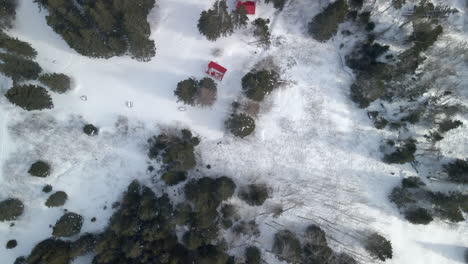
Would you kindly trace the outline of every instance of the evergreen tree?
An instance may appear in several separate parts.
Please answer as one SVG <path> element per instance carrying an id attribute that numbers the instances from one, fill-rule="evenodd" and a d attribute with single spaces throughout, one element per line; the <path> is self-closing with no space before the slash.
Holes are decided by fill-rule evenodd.
<path id="1" fill-rule="evenodd" d="M 234 27 L 231 16 L 228 11 L 227 8 L 226 0 L 222 0 L 214 2 L 212 9 L 206 10 L 201 13 L 200 18 L 197 25 L 200 33 L 206 36 L 207 40 L 214 41 L 222 36 L 227 36 L 233 33 Z"/>
<path id="2" fill-rule="evenodd" d="M 31 47 L 32 46 L 28 43 L 20 40 L 19 39 L 10 37 L 2 31 L 0 29 L 0 48 L 5 50 L 9 53 L 13 55 L 20 56 L 22 56 L 28 59 L 33 59 L 36 57 L 37 53 L 35 49 Z"/>
<path id="3" fill-rule="evenodd" d="M 191 78 L 178 82 L 176 90 L 175 89 L 174 93 L 178 98 L 178 99 L 186 104 L 190 105 L 194 105 L 195 103 L 195 96 L 197 95 L 198 89 L 198 83 L 195 79 Z"/>
<path id="4" fill-rule="evenodd" d="M 0 53 L 0 60 L 4 62 L 0 64 L 0 72 L 11 78 L 15 81 L 28 80 L 33 79 L 33 80 L 38 78 L 39 74 L 42 70 L 38 63 L 21 57 L 12 55 L 10 54 Z"/>
<path id="5" fill-rule="evenodd" d="M 448 176 L 451 181 L 459 183 L 468 184 L 468 161 L 459 159 L 458 159 L 453 162 L 445 165 L 444 164 L 444 169 Z"/>
<path id="6" fill-rule="evenodd" d="M 241 7 L 235 9 L 232 13 L 232 21 L 234 28 L 238 29 L 240 28 L 244 28 L 247 26 L 248 22 L 247 12 L 246 11 L 244 5 L 239 6 Z"/>
<path id="7" fill-rule="evenodd" d="M 10 28 L 12 25 L 13 20 L 15 19 L 16 13 L 17 4 L 17 0 L 0 0 L 0 29 L 5 28 Z"/>
<path id="8" fill-rule="evenodd" d="M 254 20 L 252 24 L 255 26 L 254 32 L 254 36 L 255 36 L 259 37 L 260 41 L 266 46 L 269 46 L 271 42 L 270 40 L 271 34 L 270 34 L 268 25 L 270 21 L 269 20 L 269 19 L 258 18 Z"/>
<path id="9" fill-rule="evenodd" d="M 258 101 L 262 101 L 266 95 L 272 91 L 279 86 L 279 74 L 271 69 L 271 71 L 267 70 L 262 70 L 260 71 L 252 71 L 246 74 L 242 79 L 242 86 L 243 90 L 247 97 L 253 100 Z"/>
<path id="10" fill-rule="evenodd" d="M 348 6 L 346 0 L 337 0 L 326 7 L 322 12 L 315 16 L 309 24 L 309 33 L 317 40 L 323 42 L 329 40 L 332 36 L 336 34 L 339 24 L 343 22 L 348 12 Z"/>
<path id="11" fill-rule="evenodd" d="M 51 73 L 53 74 L 44 74 L 40 76 L 39 77 L 39 81 L 45 85 L 46 85 L 53 91 L 60 94 L 69 91 L 71 87 L 71 78 L 64 74 L 55 73 Z"/>
<path id="12" fill-rule="evenodd" d="M 365 247 L 368 252 L 374 257 L 380 259 L 378 260 L 384 261 L 387 259 L 391 259 L 393 255 L 393 251 L 392 249 L 391 242 L 386 239 L 382 236 L 377 233 L 372 233 L 367 239 Z"/>
<path id="13" fill-rule="evenodd" d="M 52 100 L 46 89 L 42 87 L 33 85 L 16 85 L 9 89 L 5 95 L 10 102 L 24 109 L 29 111 L 36 110 L 49 109 L 53 108 Z"/>
<path id="14" fill-rule="evenodd" d="M 255 129 L 255 123 L 254 119 L 249 116 L 245 114 L 241 113 L 242 114 L 232 114 L 230 118 L 226 121 L 225 125 L 226 127 L 232 134 L 241 138 L 243 138 L 251 134 Z"/>

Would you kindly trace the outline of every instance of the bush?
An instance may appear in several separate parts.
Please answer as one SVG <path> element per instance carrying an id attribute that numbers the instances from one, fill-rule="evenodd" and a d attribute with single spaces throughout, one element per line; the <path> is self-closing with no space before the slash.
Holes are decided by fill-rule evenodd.
<path id="1" fill-rule="evenodd" d="M 91 124 L 86 124 L 83 128 L 83 132 L 89 136 L 91 136 L 98 135 L 99 131 L 99 129 L 93 125 Z"/>
<path id="2" fill-rule="evenodd" d="M 51 98 L 46 89 L 42 87 L 33 85 L 16 85 L 9 89 L 5 95 L 5 96 L 11 103 L 16 105 L 24 109 L 29 111 L 38 110 L 49 109 L 53 108 L 53 103 Z"/>
<path id="3" fill-rule="evenodd" d="M 51 195 L 47 200 L 45 204 L 48 207 L 58 207 L 64 205 L 68 197 L 66 193 L 62 191 L 58 191 Z"/>
<path id="4" fill-rule="evenodd" d="M 241 113 L 242 114 L 232 114 L 231 116 L 225 123 L 226 128 L 234 135 L 238 137 L 243 138 L 251 134 L 255 129 L 255 123 L 254 119 L 249 116 L 245 114 Z"/>
<path id="5" fill-rule="evenodd" d="M 46 177 L 50 175 L 50 171 L 51 169 L 49 164 L 43 161 L 39 160 L 32 164 L 28 172 L 30 174 L 33 176 L 40 177 Z"/>
<path id="6" fill-rule="evenodd" d="M 300 242 L 296 235 L 288 230 L 283 230 L 276 233 L 274 237 L 274 242 L 272 252 L 276 254 L 280 260 L 286 261 L 292 263 L 300 263 L 301 261 L 302 250 Z"/>
<path id="7" fill-rule="evenodd" d="M 349 1 L 352 8 L 357 9 L 358 9 L 358 10 L 362 8 L 364 1 L 365 0 L 351 0 Z"/>
<path id="8" fill-rule="evenodd" d="M 446 119 L 442 121 L 442 122 L 438 124 L 439 130 L 442 133 L 444 133 L 457 128 L 463 124 L 461 121 L 457 120 L 454 120 Z"/>
<path id="9" fill-rule="evenodd" d="M 367 238 L 365 246 L 366 250 L 374 257 L 382 261 L 384 261 L 387 259 L 391 259 L 393 255 L 393 252 L 391 242 L 386 239 L 382 236 L 377 233 L 373 233 L 368 237 Z"/>
<path id="10" fill-rule="evenodd" d="M 383 46 L 378 43 L 369 40 L 362 44 L 357 46 L 351 53 L 345 57 L 346 63 L 347 66 L 356 71 L 371 72 L 375 71 L 375 67 L 381 66 L 378 65 L 383 63 L 377 61 L 378 58 L 384 54 L 390 49 L 388 45 Z"/>
<path id="11" fill-rule="evenodd" d="M 246 74 L 242 79 L 242 87 L 244 92 L 247 97 L 253 100 L 258 101 L 263 101 L 264 97 L 278 87 L 279 87 L 279 80 L 280 76 L 276 71 L 270 70 L 262 70 L 260 71 L 252 71 Z"/>
<path id="12" fill-rule="evenodd" d="M 411 177 L 410 177 L 402 179 L 402 183 L 401 183 L 403 188 L 418 188 L 421 186 L 425 186 L 425 183 L 418 177 L 413 176 Z"/>
<path id="13" fill-rule="evenodd" d="M 288 0 L 265 0 L 265 4 L 266 2 L 267 4 L 271 2 L 272 3 L 273 3 L 274 8 L 279 9 L 277 10 L 282 10 L 284 7 L 287 1 Z"/>
<path id="14" fill-rule="evenodd" d="M 222 222 L 221 223 L 224 229 L 225 227 L 226 229 L 232 227 L 233 223 L 233 222 L 238 221 L 240 217 L 239 217 L 237 209 L 234 205 L 230 204 L 225 204 L 220 208 L 221 218 Z"/>
<path id="15" fill-rule="evenodd" d="M 266 46 L 269 46 L 271 42 L 270 41 L 271 34 L 269 30 L 268 24 L 270 23 L 270 19 L 257 18 L 251 23 L 255 26 L 254 31 L 254 36 L 259 37 L 259 41 Z"/>
<path id="16" fill-rule="evenodd" d="M 268 197 L 269 196 L 268 187 L 264 184 L 251 184 L 247 186 L 246 186 L 239 191 L 239 198 L 246 202 L 248 204 L 252 206 L 259 206 L 263 204 Z"/>
<path id="17" fill-rule="evenodd" d="M 17 245 L 17 241 L 15 240 L 9 240 L 6 245 L 7 250 L 8 249 L 12 249 L 16 247 Z"/>
<path id="18" fill-rule="evenodd" d="M 81 229 L 83 222 L 83 218 L 81 215 L 71 212 L 67 212 L 58 220 L 53 228 L 53 232 L 52 235 L 56 237 L 70 237 L 78 234 L 81 230 Z"/>
<path id="19" fill-rule="evenodd" d="M 212 209 L 216 209 L 220 202 L 224 201 L 231 197 L 235 190 L 236 186 L 234 182 L 227 177 L 224 176 L 216 179 L 213 179 L 208 177 L 204 177 L 197 180 L 192 180 L 187 183 L 184 188 L 186 197 L 189 201 L 193 202 L 195 206 L 198 210 L 205 209 L 203 210 L 208 211 Z"/>
<path id="20" fill-rule="evenodd" d="M 183 102 L 186 104 L 194 106 L 196 105 L 205 106 L 211 106 L 216 101 L 217 91 L 217 86 L 215 82 L 207 77 L 199 81 L 195 79 L 191 78 L 182 81 L 177 84 L 177 87 L 174 93 L 178 98 L 178 100 Z"/>
<path id="21" fill-rule="evenodd" d="M 429 195 L 436 215 L 442 219 L 446 219 L 452 222 L 461 222 L 465 220 L 461 211 L 460 208 L 468 212 L 468 195 L 463 195 L 459 193 L 450 193 L 449 195 L 439 192 L 430 192 Z"/>
<path id="22" fill-rule="evenodd" d="M 8 28 L 12 27 L 12 23 L 15 18 L 16 14 L 17 0 L 0 0 L 0 29 L 3 28 Z"/>
<path id="23" fill-rule="evenodd" d="M 70 248 L 70 257 L 72 258 L 76 258 L 76 257 L 85 255 L 93 251 L 94 250 L 94 246 L 96 242 L 96 236 L 88 233 L 88 234 L 83 235 L 77 240 L 71 243 Z"/>
<path id="24" fill-rule="evenodd" d="M 413 33 L 411 37 L 410 36 L 410 41 L 414 42 L 413 48 L 417 52 L 424 52 L 437 41 L 438 37 L 443 33 L 443 28 L 439 25 L 433 28 L 431 23 L 427 22 L 422 23 L 413 23 Z"/>
<path id="25" fill-rule="evenodd" d="M 389 196 L 390 201 L 392 201 L 398 208 L 402 208 L 407 207 L 408 203 L 409 204 L 417 202 L 413 199 L 411 192 L 408 191 L 408 189 L 399 187 L 395 187 Z"/>
<path id="26" fill-rule="evenodd" d="M 253 246 L 250 246 L 245 249 L 245 264 L 261 264 L 261 253 L 259 249 L 257 247 Z"/>
<path id="27" fill-rule="evenodd" d="M 426 209 L 422 208 L 416 208 L 414 209 L 410 209 L 405 212 L 405 218 L 409 221 L 414 224 L 421 224 L 425 225 L 430 223 L 433 219 L 432 215 Z"/>
<path id="28" fill-rule="evenodd" d="M 339 264 L 358 264 L 358 262 L 353 258 L 349 255 L 345 253 L 341 253 L 336 256 L 336 263 Z"/>
<path id="29" fill-rule="evenodd" d="M 48 193 L 52 191 L 52 186 L 48 184 L 44 186 L 42 190 L 44 193 Z"/>
<path id="30" fill-rule="evenodd" d="M 0 64 L 0 72 L 11 78 L 15 81 L 28 80 L 33 80 L 37 79 L 39 75 L 42 70 L 38 63 L 21 57 L 12 55 L 10 54 L 0 53 L 0 59 L 3 63 Z"/>
<path id="31" fill-rule="evenodd" d="M 27 258 L 26 263 L 29 264 L 39 264 L 43 263 L 52 264 L 69 264 L 70 260 L 70 246 L 69 242 L 67 242 L 57 239 L 49 238 L 37 244 L 33 249 L 30 254 Z"/>
<path id="32" fill-rule="evenodd" d="M 70 90 L 71 86 L 71 78 L 64 74 L 53 73 L 51 74 L 44 74 L 40 76 L 39 77 L 39 81 L 45 85 L 46 85 L 53 91 L 60 94 L 64 93 Z"/>
<path id="33" fill-rule="evenodd" d="M 208 40 L 213 41 L 217 39 L 222 36 L 227 36 L 233 33 L 234 25 L 230 16 L 227 9 L 227 5 L 225 0 L 216 1 L 211 9 L 203 11 L 200 16 L 197 27 L 202 35 L 205 35 Z"/>
<path id="34" fill-rule="evenodd" d="M 305 233 L 304 237 L 305 241 L 306 242 L 312 245 L 317 246 L 327 246 L 327 242 L 326 233 L 318 226 L 313 224 L 307 227 Z"/>
<path id="35" fill-rule="evenodd" d="M 412 139 L 409 139 L 404 142 L 403 146 L 397 147 L 395 151 L 393 153 L 387 154 L 384 157 L 384 162 L 392 164 L 395 163 L 399 164 L 403 164 L 409 162 L 413 162 L 415 158 L 414 159 L 414 154 L 416 151 L 416 145 L 415 143 L 416 141 Z"/>
<path id="36" fill-rule="evenodd" d="M 187 173 L 184 171 L 166 171 L 168 172 L 163 173 L 161 177 L 161 178 L 166 184 L 171 186 L 176 185 L 186 180 L 187 178 Z"/>
<path id="37" fill-rule="evenodd" d="M 0 48 L 5 49 L 7 52 L 17 56 L 22 56 L 29 59 L 34 59 L 37 55 L 37 53 L 35 49 L 31 47 L 32 46 L 28 43 L 20 40 L 19 39 L 10 37 L 4 33 L 0 30 Z M 1 20 L 0 22 L 0 28 L 1 26 Z M 1 4 L 0 4 L 1 7 L 3 5 Z M 2 12 L 0 9 L 0 13 Z"/>
<path id="38" fill-rule="evenodd" d="M 24 210 L 24 206 L 22 202 L 18 199 L 13 198 L 9 198 L 0 202 L 0 222 L 16 220 L 17 218 L 23 214 Z"/>
<path id="39" fill-rule="evenodd" d="M 132 1 L 118 0 L 109 2 L 95 1 L 80 1 L 76 2 L 64 1 L 57 1 L 35 0 L 40 6 L 48 10 L 47 23 L 57 33 L 61 35 L 68 45 L 79 53 L 83 55 L 91 57 L 108 58 L 114 56 L 119 56 L 129 53 L 134 58 L 141 61 L 149 61 L 155 54 L 155 48 L 154 41 L 149 38 L 151 32 L 147 17 L 155 4 L 155 0 L 142 0 Z"/>
<path id="40" fill-rule="evenodd" d="M 446 173 L 447 173 L 450 180 L 457 183 L 468 184 L 468 162 L 464 160 L 458 159 L 453 162 L 445 165 L 443 167 Z"/>
<path id="41" fill-rule="evenodd" d="M 396 9 L 400 9 L 406 2 L 406 0 L 392 0 L 392 6 Z"/>
<path id="42" fill-rule="evenodd" d="M 348 6 L 345 0 L 337 0 L 326 7 L 322 12 L 315 16 L 309 24 L 309 32 L 315 39 L 319 41 L 324 42 L 330 39 L 334 35 L 335 35 L 338 29 L 338 25 L 344 21 L 348 12 Z"/>
<path id="43" fill-rule="evenodd" d="M 244 235 L 250 237 L 252 236 L 257 237 L 260 235 L 260 231 L 257 223 L 253 220 L 247 221 L 242 220 L 237 223 L 237 224 L 233 226 L 232 230 L 235 234 L 240 235 Z"/>

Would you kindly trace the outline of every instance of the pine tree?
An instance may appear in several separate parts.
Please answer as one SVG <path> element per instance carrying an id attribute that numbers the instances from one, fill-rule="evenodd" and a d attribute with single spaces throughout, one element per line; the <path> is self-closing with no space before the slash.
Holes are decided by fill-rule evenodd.
<path id="1" fill-rule="evenodd" d="M 241 7 L 235 9 L 232 13 L 232 20 L 234 27 L 234 28 L 238 29 L 240 28 L 244 28 L 247 26 L 248 22 L 247 12 L 246 11 L 244 5 L 239 6 Z"/>
<path id="2" fill-rule="evenodd" d="M 212 9 L 206 10 L 201 13 L 199 21 L 197 26 L 201 34 L 205 35 L 208 40 L 213 41 L 217 39 L 222 36 L 227 36 L 233 33 L 234 29 L 234 25 L 232 21 L 231 15 L 228 13 L 226 1 L 222 0 L 220 1 L 216 1 L 213 6 Z"/>
<path id="3" fill-rule="evenodd" d="M 317 40 L 323 42 L 329 40 L 332 36 L 336 34 L 339 24 L 343 22 L 348 12 L 348 6 L 346 0 L 337 0 L 326 7 L 322 12 L 315 16 L 309 24 L 309 33 Z"/>

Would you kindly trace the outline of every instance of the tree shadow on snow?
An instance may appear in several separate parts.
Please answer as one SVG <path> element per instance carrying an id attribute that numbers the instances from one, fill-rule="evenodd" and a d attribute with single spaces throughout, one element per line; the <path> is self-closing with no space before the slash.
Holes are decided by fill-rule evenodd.
<path id="1" fill-rule="evenodd" d="M 456 261 L 458 263 L 464 263 L 463 255 L 467 247 L 465 247 L 457 245 L 453 245 L 437 243 L 433 243 L 427 242 L 417 241 L 418 245 L 419 244 L 424 248 L 432 251 L 452 261 Z"/>

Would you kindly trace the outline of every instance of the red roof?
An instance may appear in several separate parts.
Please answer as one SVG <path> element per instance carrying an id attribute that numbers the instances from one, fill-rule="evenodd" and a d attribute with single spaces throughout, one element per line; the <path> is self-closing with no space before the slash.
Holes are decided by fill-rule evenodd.
<path id="1" fill-rule="evenodd" d="M 210 62 L 208 65 L 208 68 L 212 68 L 222 73 L 223 74 L 228 70 L 215 62 L 211 61 Z"/>
<path id="2" fill-rule="evenodd" d="M 240 0 L 238 0 L 236 8 L 240 8 L 242 4 L 242 7 L 243 5 L 245 9 L 247 14 L 250 15 L 251 15 L 255 14 L 256 6 L 255 2 L 253 1 L 246 1 L 244 2 Z"/>

